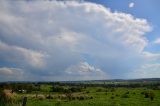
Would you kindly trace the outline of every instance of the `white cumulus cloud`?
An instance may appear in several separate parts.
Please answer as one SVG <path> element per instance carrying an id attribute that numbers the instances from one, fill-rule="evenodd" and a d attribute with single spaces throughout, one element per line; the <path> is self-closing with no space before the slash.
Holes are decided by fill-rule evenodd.
<path id="1" fill-rule="evenodd" d="M 4 43 L 1 40 L 0 42 L 0 58 L 2 59 L 6 59 L 4 60 L 9 61 L 15 63 L 21 64 L 21 63 L 25 65 L 26 64 L 30 65 L 28 66 L 33 66 L 33 67 L 37 68 L 41 67 L 40 68 L 45 66 L 45 64 L 44 59 L 43 59 L 45 55 L 39 52 L 33 50 L 20 47 L 11 45 L 8 45 Z"/>
<path id="2" fill-rule="evenodd" d="M 40 80 L 48 80 L 59 80 L 58 77 L 64 79 L 67 77 L 74 80 L 74 75 L 70 75 L 66 74 L 66 71 L 72 73 L 74 68 L 79 68 L 78 73 L 88 73 L 92 72 L 95 74 L 91 74 L 86 76 L 81 76 L 77 79 L 94 79 L 98 76 L 94 73 L 106 73 L 109 76 L 114 76 L 118 77 L 129 71 L 131 67 L 133 68 L 138 65 L 137 61 L 142 61 L 138 59 L 141 55 L 148 43 L 148 41 L 145 34 L 153 29 L 151 27 L 146 19 L 138 18 L 134 17 L 133 15 L 121 12 L 115 12 L 99 4 L 82 1 L 83 2 L 71 1 L 65 1 L 67 2 L 59 1 L 14 1 L 6 0 L 4 1 L 0 1 L 0 54 L 1 64 L 3 63 L 4 67 L 13 64 L 18 67 L 24 68 L 24 73 L 30 73 L 28 77 L 32 76 Z M 94 66 L 90 65 L 88 61 L 92 61 L 96 65 Z M 76 62 L 78 65 L 74 66 Z M 99 68 L 94 67 L 98 66 Z"/>
<path id="3" fill-rule="evenodd" d="M 79 64 L 75 65 L 73 65 L 67 68 L 66 71 L 68 73 L 79 73 L 82 74 L 80 73 L 84 74 L 82 73 L 95 72 L 101 72 L 101 70 L 97 68 L 95 68 L 95 67 L 90 65 L 86 62 L 80 62 Z"/>
<path id="4" fill-rule="evenodd" d="M 7 67 L 0 67 L 0 78 L 2 79 L 4 79 L 0 81 L 7 80 L 5 81 L 10 81 L 11 79 L 14 80 L 23 80 L 21 79 L 25 77 L 24 72 L 25 71 L 19 68 Z"/>
<path id="5" fill-rule="evenodd" d="M 83 78 L 83 80 L 88 80 L 91 79 L 89 80 L 93 79 L 91 80 L 96 79 L 104 79 L 108 78 L 107 74 L 104 72 L 99 68 L 97 68 L 91 65 L 86 62 L 80 62 L 80 63 L 73 65 L 69 66 L 65 71 L 67 74 L 72 75 L 74 76 L 76 80 L 82 80 L 81 78 Z"/>

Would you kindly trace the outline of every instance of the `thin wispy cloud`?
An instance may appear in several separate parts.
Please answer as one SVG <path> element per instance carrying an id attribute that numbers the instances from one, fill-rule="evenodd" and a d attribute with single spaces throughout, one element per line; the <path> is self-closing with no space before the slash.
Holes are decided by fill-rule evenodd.
<path id="1" fill-rule="evenodd" d="M 160 38 L 158 38 L 154 41 L 152 42 L 155 44 L 160 44 Z"/>
<path id="2" fill-rule="evenodd" d="M 136 3 L 133 2 L 129 3 L 128 7 L 129 5 L 129 8 L 132 8 L 136 5 L 134 4 Z"/>

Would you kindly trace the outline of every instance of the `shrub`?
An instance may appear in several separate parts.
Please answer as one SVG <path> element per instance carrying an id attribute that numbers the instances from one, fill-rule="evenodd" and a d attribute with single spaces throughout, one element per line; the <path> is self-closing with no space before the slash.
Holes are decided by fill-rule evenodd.
<path id="1" fill-rule="evenodd" d="M 57 106 L 61 106 L 61 102 L 59 101 L 54 105 Z"/>
<path id="2" fill-rule="evenodd" d="M 93 99 L 92 95 L 90 98 L 91 99 Z"/>
<path id="3" fill-rule="evenodd" d="M 58 98 L 61 99 L 67 99 L 67 96 L 65 95 L 59 95 Z"/>
<path id="4" fill-rule="evenodd" d="M 102 92 L 103 90 L 99 88 L 99 89 L 96 90 L 96 92 Z"/>
<path id="5" fill-rule="evenodd" d="M 120 95 L 116 94 L 117 97 Z"/>
<path id="6" fill-rule="evenodd" d="M 126 94 L 129 94 L 129 91 L 127 91 Z"/>
<path id="7" fill-rule="evenodd" d="M 17 98 L 16 94 L 11 92 L 11 90 L 0 90 L 0 104 L 3 106 L 8 105 L 6 104 L 11 104 L 17 102 L 18 102 L 19 99 Z"/>
<path id="8" fill-rule="evenodd" d="M 72 100 L 75 100 L 77 98 L 74 96 L 72 96 Z"/>
<path id="9" fill-rule="evenodd" d="M 46 96 L 46 99 L 53 99 L 53 95 L 52 97 L 50 94 Z"/>
<path id="10" fill-rule="evenodd" d="M 90 93 L 90 91 L 86 91 L 86 93 Z"/>
<path id="11" fill-rule="evenodd" d="M 129 98 L 129 95 L 125 93 L 125 94 L 122 95 L 121 98 Z"/>
<path id="12" fill-rule="evenodd" d="M 147 92 L 144 93 L 145 97 L 145 98 L 149 98 L 149 93 Z"/>
<path id="13" fill-rule="evenodd" d="M 51 91 L 54 92 L 65 92 L 65 91 L 64 87 L 58 86 L 53 86 Z"/>
<path id="14" fill-rule="evenodd" d="M 6 102 L 6 97 L 2 89 L 0 89 L 0 104 L 5 106 Z"/>
<path id="15" fill-rule="evenodd" d="M 154 92 L 150 91 L 147 91 L 144 93 L 146 99 L 147 98 L 151 98 L 149 99 L 154 100 L 155 95 Z"/>
<path id="16" fill-rule="evenodd" d="M 39 95 L 38 94 L 37 99 L 41 100 L 45 99 L 45 96 L 43 95 Z"/>
<path id="17" fill-rule="evenodd" d="M 141 92 L 142 96 L 145 92 L 143 92 L 145 91 Z"/>
<path id="18" fill-rule="evenodd" d="M 80 96 L 79 99 L 80 100 L 84 100 L 86 98 L 84 96 Z"/>
<path id="19" fill-rule="evenodd" d="M 111 92 L 115 92 L 115 88 L 113 88 L 112 87 Z"/>
<path id="20" fill-rule="evenodd" d="M 77 92 L 81 92 L 82 90 L 82 88 L 81 87 L 77 87 L 65 88 L 62 86 L 53 86 L 51 91 L 54 92 L 61 92 L 66 93 Z"/>
<path id="21" fill-rule="evenodd" d="M 83 90 L 79 87 L 71 87 L 70 90 L 72 92 L 81 92 Z"/>
<path id="22" fill-rule="evenodd" d="M 149 96 L 152 102 L 153 99 L 154 100 L 155 95 L 152 91 L 151 93 L 150 91 Z"/>
<path id="23" fill-rule="evenodd" d="M 134 95 L 137 93 L 133 92 Z"/>
<path id="24" fill-rule="evenodd" d="M 114 99 L 114 96 L 109 97 L 112 99 Z"/>

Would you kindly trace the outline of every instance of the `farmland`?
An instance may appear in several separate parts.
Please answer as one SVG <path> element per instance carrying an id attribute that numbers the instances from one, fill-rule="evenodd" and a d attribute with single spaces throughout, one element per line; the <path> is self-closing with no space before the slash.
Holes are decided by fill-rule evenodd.
<path id="1" fill-rule="evenodd" d="M 150 81 L 146 80 L 148 81 L 97 81 L 65 82 L 23 82 L 1 83 L 1 89 L 0 106 L 20 106 L 22 103 L 22 98 L 25 97 L 27 98 L 26 106 L 160 106 L 160 82 L 158 81 Z"/>

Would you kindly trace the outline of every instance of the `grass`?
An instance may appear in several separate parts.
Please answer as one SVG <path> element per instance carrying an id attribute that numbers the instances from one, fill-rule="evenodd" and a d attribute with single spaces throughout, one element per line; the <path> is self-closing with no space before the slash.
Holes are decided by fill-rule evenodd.
<path id="1" fill-rule="evenodd" d="M 122 88 L 117 88 L 113 91 L 110 90 L 112 89 L 108 89 L 99 87 L 91 87 L 86 89 L 82 92 L 87 91 L 89 91 L 90 92 L 86 94 L 93 97 L 93 99 L 75 100 L 62 100 L 57 98 L 48 100 L 48 99 L 39 100 L 37 99 L 28 99 L 27 106 L 36 106 L 34 105 L 43 106 L 160 106 L 160 91 L 158 90 L 153 90 L 155 97 L 153 101 L 150 100 L 150 98 L 145 98 L 143 94 L 140 93 L 146 91 L 147 91 L 142 88 L 138 89 L 136 88 L 132 89 Z M 124 96 L 122 95 L 128 95 L 126 96 L 122 97 Z"/>
<path id="2" fill-rule="evenodd" d="M 67 98 L 62 99 L 62 98 L 59 97 L 66 94 L 64 93 L 50 92 L 51 90 L 51 86 L 49 85 L 41 85 L 41 89 L 38 93 L 38 95 L 42 95 L 44 97 L 42 98 L 36 97 L 36 92 L 34 92 L 27 94 L 15 94 L 17 95 L 16 98 L 23 98 L 21 97 L 26 96 L 28 97 L 27 102 L 27 106 L 160 106 L 160 90 L 155 90 L 143 88 L 112 88 L 94 87 L 88 87 L 80 92 L 71 93 L 71 95 L 75 97 L 74 100 L 70 100 Z M 152 100 L 149 98 L 145 98 L 144 92 L 153 92 L 154 94 L 154 99 Z M 18 100 L 17 101 L 19 102 L 15 103 L 15 102 L 4 105 L 6 106 L 19 106 L 20 102 L 22 101 Z M 50 94 L 54 97 L 51 99 L 46 99 L 46 96 Z M 79 99 L 81 95 L 82 99 Z M 5 106 L 1 104 L 0 104 L 0 106 Z"/>

